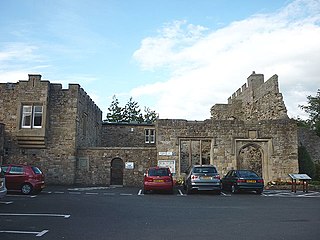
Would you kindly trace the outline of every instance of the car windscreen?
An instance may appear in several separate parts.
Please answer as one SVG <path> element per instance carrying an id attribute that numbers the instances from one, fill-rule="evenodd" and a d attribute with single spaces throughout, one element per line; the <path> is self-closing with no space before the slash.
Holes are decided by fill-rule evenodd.
<path id="1" fill-rule="evenodd" d="M 260 177 L 254 172 L 250 171 L 238 171 L 238 173 L 239 177 L 244 178 L 256 178 Z"/>
<path id="2" fill-rule="evenodd" d="M 148 175 L 151 176 L 169 176 L 169 173 L 168 169 L 164 168 L 159 168 L 161 169 L 149 169 Z"/>
<path id="3" fill-rule="evenodd" d="M 193 171 L 193 173 L 206 173 L 204 174 L 209 173 L 217 173 L 217 171 L 215 167 L 195 167 Z"/>

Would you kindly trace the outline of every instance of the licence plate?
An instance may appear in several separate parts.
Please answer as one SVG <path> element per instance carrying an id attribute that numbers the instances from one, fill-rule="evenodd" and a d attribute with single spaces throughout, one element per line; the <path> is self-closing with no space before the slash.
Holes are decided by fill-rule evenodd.
<path id="1" fill-rule="evenodd" d="M 211 177 L 209 176 L 205 176 L 201 177 L 201 179 L 211 179 Z"/>
<path id="2" fill-rule="evenodd" d="M 154 182 L 164 182 L 164 180 L 154 180 Z"/>
<path id="3" fill-rule="evenodd" d="M 245 182 L 250 183 L 256 183 L 256 180 L 248 180 Z"/>

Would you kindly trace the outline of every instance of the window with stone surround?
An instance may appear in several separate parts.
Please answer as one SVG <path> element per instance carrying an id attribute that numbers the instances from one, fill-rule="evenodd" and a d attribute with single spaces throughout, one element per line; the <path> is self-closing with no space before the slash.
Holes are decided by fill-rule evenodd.
<path id="1" fill-rule="evenodd" d="M 24 128 L 42 128 L 43 109 L 43 106 L 39 105 L 23 105 L 22 108 L 21 127 Z"/>
<path id="2" fill-rule="evenodd" d="M 211 139 L 195 139 L 191 138 L 189 139 L 180 139 L 180 172 L 183 173 L 191 166 L 195 164 L 213 164 L 210 162 L 211 146 Z"/>
<path id="3" fill-rule="evenodd" d="M 145 129 L 145 143 L 155 143 L 155 129 Z"/>

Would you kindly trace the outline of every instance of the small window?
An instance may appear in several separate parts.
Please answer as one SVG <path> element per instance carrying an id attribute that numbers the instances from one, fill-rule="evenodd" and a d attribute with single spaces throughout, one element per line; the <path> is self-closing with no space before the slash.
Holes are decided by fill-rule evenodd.
<path id="1" fill-rule="evenodd" d="M 42 126 L 43 111 L 43 107 L 38 105 L 26 105 L 22 106 L 22 112 L 21 127 L 24 128 L 41 128 Z"/>
<path id="2" fill-rule="evenodd" d="M 155 143 L 155 129 L 145 129 L 145 143 Z"/>

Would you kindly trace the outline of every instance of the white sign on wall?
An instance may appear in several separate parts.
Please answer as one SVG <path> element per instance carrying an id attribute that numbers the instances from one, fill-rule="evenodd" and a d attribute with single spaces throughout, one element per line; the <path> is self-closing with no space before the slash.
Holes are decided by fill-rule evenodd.
<path id="1" fill-rule="evenodd" d="M 173 154 L 173 152 L 159 152 L 159 156 L 172 156 Z"/>
<path id="2" fill-rule="evenodd" d="M 169 168 L 171 172 L 171 173 L 175 174 L 176 170 L 175 172 L 175 160 L 158 160 L 158 166 L 161 167 L 169 167 Z"/>
<path id="3" fill-rule="evenodd" d="M 134 169 L 134 162 L 125 162 L 125 169 Z"/>

